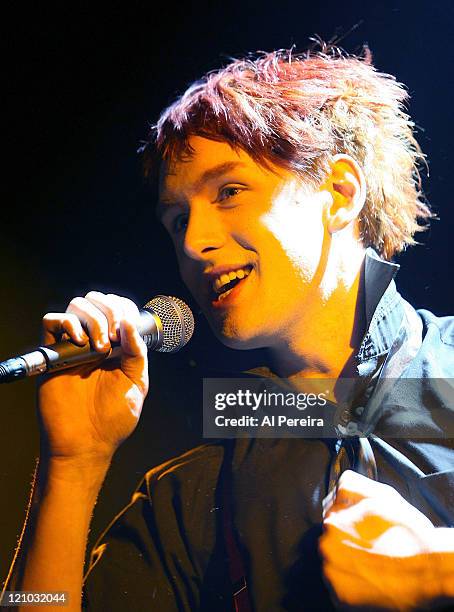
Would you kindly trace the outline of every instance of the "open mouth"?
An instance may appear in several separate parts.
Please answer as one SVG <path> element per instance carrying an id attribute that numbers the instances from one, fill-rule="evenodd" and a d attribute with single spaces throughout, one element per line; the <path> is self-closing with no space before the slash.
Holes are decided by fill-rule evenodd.
<path id="1" fill-rule="evenodd" d="M 214 294 L 214 302 L 221 302 L 227 298 L 237 286 L 244 282 L 247 278 L 252 270 L 252 265 L 250 265 L 221 275 L 213 281 L 213 285 L 212 286 Z"/>

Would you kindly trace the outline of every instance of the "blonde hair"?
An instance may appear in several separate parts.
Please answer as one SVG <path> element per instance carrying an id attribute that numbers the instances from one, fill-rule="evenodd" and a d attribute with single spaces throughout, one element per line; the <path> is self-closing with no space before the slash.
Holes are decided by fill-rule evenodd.
<path id="1" fill-rule="evenodd" d="M 243 149 L 255 160 L 266 167 L 269 161 L 294 172 L 314 186 L 319 186 L 328 172 L 330 156 L 340 153 L 350 154 L 363 167 L 367 185 L 367 200 L 359 220 L 361 236 L 364 245 L 374 247 L 384 258 L 389 259 L 408 245 L 415 244 L 414 234 L 426 228 L 418 222 L 433 216 L 422 195 L 418 167 L 425 158 L 414 136 L 414 125 L 405 111 L 405 103 L 409 97 L 405 87 L 391 75 L 378 72 L 372 64 L 367 48 L 364 57 L 350 56 L 339 50 L 325 47 L 320 51 L 309 51 L 299 54 L 281 50 L 233 61 L 224 68 L 212 72 L 190 86 L 185 93 L 163 112 L 149 137 L 155 152 L 162 160 L 174 155 L 192 154 L 188 141 L 192 134 L 229 142 L 234 147 Z M 149 172 L 154 156 L 148 151 L 145 157 L 145 171 Z"/>

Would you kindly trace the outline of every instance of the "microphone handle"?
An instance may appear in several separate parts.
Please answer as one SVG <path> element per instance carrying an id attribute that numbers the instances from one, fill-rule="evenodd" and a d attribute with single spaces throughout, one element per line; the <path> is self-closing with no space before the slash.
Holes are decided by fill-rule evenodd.
<path id="1" fill-rule="evenodd" d="M 29 353 L 9 359 L 0 363 L 0 383 L 12 382 L 30 376 L 71 368 L 86 363 L 94 363 L 117 357 L 121 354 L 121 343 L 111 343 L 111 349 L 105 353 L 101 353 L 92 349 L 90 342 L 82 346 L 75 345 L 72 341 L 66 340 L 49 345 L 41 346 Z M 138 326 L 138 330 L 149 350 L 154 350 L 161 347 L 163 340 L 162 323 L 158 316 L 149 310 L 141 309 L 140 314 L 140 322 Z"/>

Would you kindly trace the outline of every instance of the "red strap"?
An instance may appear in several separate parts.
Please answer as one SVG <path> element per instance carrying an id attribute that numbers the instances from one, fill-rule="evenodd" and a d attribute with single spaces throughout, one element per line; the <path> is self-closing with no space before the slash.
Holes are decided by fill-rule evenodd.
<path id="1" fill-rule="evenodd" d="M 223 506 L 222 511 L 224 535 L 228 560 L 229 574 L 232 587 L 232 593 L 234 608 L 235 612 L 251 612 L 252 610 L 250 602 L 245 570 L 242 556 L 235 537 L 232 513 L 232 499 L 231 492 L 230 463 L 227 456 L 223 477 Z"/>

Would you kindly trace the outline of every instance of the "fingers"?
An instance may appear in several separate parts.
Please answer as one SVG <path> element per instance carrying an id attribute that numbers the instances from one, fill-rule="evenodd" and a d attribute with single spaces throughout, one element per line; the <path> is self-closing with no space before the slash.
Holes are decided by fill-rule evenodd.
<path id="1" fill-rule="evenodd" d="M 100 292 L 92 291 L 85 296 L 86 299 L 103 313 L 107 321 L 107 334 L 112 342 L 120 342 L 120 321 L 126 320 L 137 326 L 140 319 L 140 314 L 135 304 L 129 299 L 112 294 L 104 294 Z"/>
<path id="2" fill-rule="evenodd" d="M 346 491 L 354 497 L 358 497 L 362 498 L 367 497 L 371 497 L 377 495 L 382 495 L 384 487 L 391 491 L 395 491 L 388 485 L 375 481 L 352 470 L 346 470 L 341 475 L 338 481 L 338 492 Z"/>
<path id="3" fill-rule="evenodd" d="M 124 355 L 138 357 L 144 357 L 147 352 L 146 346 L 137 330 L 137 325 L 126 319 L 121 321 L 120 331 L 122 351 Z"/>
<path id="4" fill-rule="evenodd" d="M 63 333 L 67 333 L 70 339 L 78 344 L 85 344 L 89 339 L 94 349 L 104 353 L 109 350 L 112 342 L 120 342 L 123 352 L 130 356 L 145 356 L 146 348 L 142 339 L 137 331 L 137 326 L 140 320 L 139 310 L 131 300 L 116 295 L 90 291 L 84 298 L 76 297 L 69 303 L 66 313 L 48 313 L 43 319 L 43 324 L 46 343 L 54 342 L 59 339 Z"/>
<path id="5" fill-rule="evenodd" d="M 340 475 L 336 488 L 327 495 L 323 501 L 323 516 L 327 517 L 330 512 L 346 509 L 360 502 L 366 498 L 382 500 L 383 498 L 387 499 L 394 505 L 398 500 L 406 503 L 405 501 L 394 488 L 386 484 L 375 481 L 351 470 L 347 470 Z"/>
<path id="6" fill-rule="evenodd" d="M 375 540 L 394 525 L 394 519 L 393 512 L 388 513 L 386 508 L 375 499 L 366 498 L 351 507 L 332 510 L 324 521 L 324 531 L 330 536 L 333 541 L 338 538 L 342 539 L 347 539 L 351 541 L 367 547 L 367 543 L 371 544 Z"/>
<path id="7" fill-rule="evenodd" d="M 83 345 L 87 343 L 89 338 L 85 332 L 79 319 L 76 315 L 69 313 L 48 313 L 43 317 L 44 341 L 47 345 L 60 339 L 63 333 L 67 333 L 70 338 L 78 345 Z"/>
<path id="8" fill-rule="evenodd" d="M 323 523 L 324 530 L 319 542 L 319 550 L 323 563 L 324 576 L 340 602 L 348 605 L 377 606 L 393 609 L 411 609 L 426 581 L 422 577 L 429 566 L 427 561 L 435 528 L 427 517 L 405 500 L 393 487 L 367 478 L 349 470 L 343 473 L 338 482 L 337 496 L 332 501 Z M 435 575 L 431 568 L 428 575 Z M 396 605 L 404 602 L 409 605 Z"/>
<path id="9" fill-rule="evenodd" d="M 144 357 L 147 352 L 146 346 L 137 330 L 140 320 L 140 313 L 136 305 L 129 299 L 112 294 L 106 294 L 92 291 L 86 295 L 85 299 L 87 300 L 103 313 L 106 320 L 101 322 L 105 325 L 107 321 L 107 327 L 103 329 L 112 342 L 121 342 L 123 356 Z"/>
<path id="10" fill-rule="evenodd" d="M 339 478 L 336 486 L 323 500 L 322 504 L 323 514 L 323 518 L 327 517 L 331 511 L 335 511 L 352 506 L 366 497 L 371 492 L 369 482 L 375 483 L 367 478 L 350 470 L 346 470 Z"/>
<path id="11" fill-rule="evenodd" d="M 340 514 L 350 521 L 356 521 L 363 516 L 376 514 L 392 522 L 405 522 L 410 519 L 420 525 L 426 527 L 433 526 L 429 519 L 416 508 L 406 501 L 392 486 L 372 480 L 348 469 L 340 476 L 335 496 L 331 493 L 324 501 L 324 515 L 326 520 L 332 512 Z"/>
<path id="12" fill-rule="evenodd" d="M 90 338 L 93 348 L 100 351 L 107 351 L 110 347 L 110 343 L 108 331 L 109 323 L 105 314 L 101 309 L 96 306 L 87 298 L 76 297 L 72 299 L 67 308 L 67 312 L 76 316 L 80 321 Z"/>
<path id="13" fill-rule="evenodd" d="M 391 486 L 371 480 L 352 472 L 345 472 L 339 480 L 338 493 L 324 517 L 324 532 L 320 544 L 321 553 L 325 560 L 343 559 L 348 547 L 353 548 L 357 547 L 375 554 L 383 554 L 389 557 L 395 555 L 400 557 L 423 554 L 427 548 L 426 541 L 435 528 L 429 519 L 416 508 L 410 504 Z"/>

